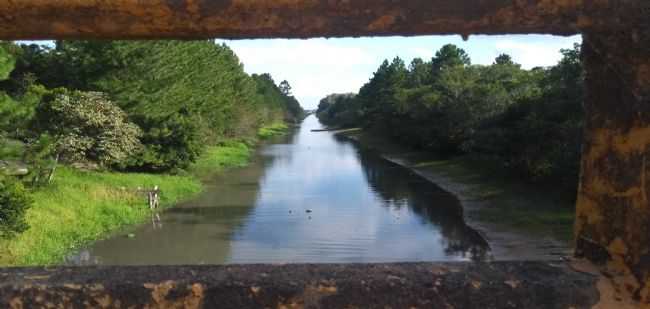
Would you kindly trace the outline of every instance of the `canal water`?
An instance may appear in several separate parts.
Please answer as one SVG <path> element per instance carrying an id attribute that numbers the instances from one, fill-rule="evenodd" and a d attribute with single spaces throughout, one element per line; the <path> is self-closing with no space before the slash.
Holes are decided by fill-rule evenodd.
<path id="1" fill-rule="evenodd" d="M 150 222 L 96 243 L 68 259 L 69 264 L 140 265 L 257 263 L 321 263 L 480 260 L 490 255 L 488 245 L 478 233 L 463 222 L 461 205 L 455 197 L 410 171 L 383 159 L 376 154 L 330 132 L 312 132 L 323 127 L 314 116 L 310 116 L 291 134 L 259 147 L 251 165 L 244 168 L 232 169 L 208 179 L 205 192 L 197 198 L 152 216 Z"/>

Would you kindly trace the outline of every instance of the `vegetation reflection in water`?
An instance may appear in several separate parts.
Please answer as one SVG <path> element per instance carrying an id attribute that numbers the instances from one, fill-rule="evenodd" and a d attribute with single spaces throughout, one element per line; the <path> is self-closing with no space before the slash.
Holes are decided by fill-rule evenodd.
<path id="1" fill-rule="evenodd" d="M 411 172 L 349 142 L 336 137 L 332 132 L 310 132 L 321 127 L 315 117 L 309 117 L 295 134 L 261 147 L 254 162 L 246 168 L 235 169 L 213 177 L 206 186 L 206 192 L 196 199 L 152 217 L 152 223 L 99 242 L 69 260 L 74 264 L 187 264 L 339 262 L 438 261 L 468 259 L 484 259 L 490 255 L 488 245 L 477 232 L 463 223 L 461 206 L 455 197 Z"/>

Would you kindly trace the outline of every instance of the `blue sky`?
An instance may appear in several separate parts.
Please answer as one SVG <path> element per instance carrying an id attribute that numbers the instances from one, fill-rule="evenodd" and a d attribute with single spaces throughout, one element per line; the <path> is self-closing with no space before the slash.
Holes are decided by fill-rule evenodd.
<path id="1" fill-rule="evenodd" d="M 474 64 L 491 64 L 496 56 L 502 53 L 508 53 L 525 68 L 555 65 L 561 56 L 559 50 L 563 48 L 571 48 L 573 44 L 581 42 L 581 36 L 563 37 L 544 35 L 519 35 L 491 36 L 477 35 L 464 42 L 460 36 L 383 37 L 369 38 L 318 39 L 298 40 L 274 39 L 256 40 L 216 41 L 226 43 L 236 52 L 248 73 L 270 73 L 278 83 L 286 78 L 293 87 L 293 93 L 305 108 L 310 109 L 315 108 L 321 98 L 331 93 L 356 92 L 371 76 L 384 59 L 391 59 L 398 55 L 408 64 L 415 56 L 429 60 L 442 45 L 450 43 L 455 44 L 466 50 Z"/>

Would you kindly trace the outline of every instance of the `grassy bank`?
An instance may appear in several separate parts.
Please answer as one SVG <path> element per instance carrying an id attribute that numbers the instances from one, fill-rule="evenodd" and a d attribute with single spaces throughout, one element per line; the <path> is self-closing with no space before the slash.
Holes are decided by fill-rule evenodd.
<path id="1" fill-rule="evenodd" d="M 190 174 L 200 178 L 220 171 L 226 168 L 241 167 L 245 166 L 249 161 L 251 154 L 251 149 L 243 142 L 228 141 L 219 146 L 210 146 L 205 149 L 203 153 L 189 169 Z"/>
<path id="2" fill-rule="evenodd" d="M 57 263 L 68 253 L 123 226 L 142 222 L 149 214 L 145 196 L 136 192 L 138 187 L 151 188 L 156 184 L 162 188 L 161 203 L 164 207 L 195 194 L 201 190 L 201 184 L 192 177 L 103 172 L 86 172 L 63 167 L 58 170 L 52 185 L 34 192 L 32 196 L 35 205 L 27 211 L 26 220 L 30 226 L 29 230 L 2 244 L 6 250 L 0 254 L 0 263 L 6 265 L 39 265 Z"/>
<path id="3" fill-rule="evenodd" d="M 275 123 L 268 126 L 263 127 L 258 130 L 258 134 L 259 138 L 263 139 L 267 139 L 271 137 L 286 134 L 289 128 L 288 127 L 285 123 Z"/>
<path id="4" fill-rule="evenodd" d="M 169 207 L 181 200 L 190 198 L 202 190 L 200 177 L 231 167 L 238 167 L 246 165 L 250 158 L 251 150 L 245 143 L 230 141 L 218 146 L 208 147 L 200 158 L 192 165 L 187 174 L 182 176 L 132 173 L 81 171 L 66 167 L 59 168 L 51 185 L 33 192 L 32 197 L 35 202 L 32 208 L 28 210 L 26 217 L 30 229 L 13 239 L 0 241 L 0 265 L 40 265 L 55 264 L 61 261 L 66 254 L 103 237 L 124 227 L 140 223 L 149 218 L 150 214 L 145 196 L 137 191 L 137 187 L 148 188 L 158 185 L 161 189 L 161 207 Z"/>
<path id="5" fill-rule="evenodd" d="M 478 220 L 511 227 L 529 234 L 540 236 L 550 236 L 567 243 L 571 241 L 573 234 L 573 223 L 575 212 L 574 204 L 569 198 L 550 187 L 542 187 L 518 182 L 513 178 L 477 159 L 465 157 L 451 159 L 423 161 L 418 163 L 416 167 L 433 172 L 465 185 L 467 189 L 464 193 L 466 198 L 481 202 L 482 206 L 472 210 Z"/>
<path id="6" fill-rule="evenodd" d="M 502 169 L 495 167 L 493 163 L 469 157 L 459 157 L 448 159 L 437 158 L 430 154 L 409 149 L 389 140 L 358 129 L 352 129 L 337 133 L 357 140 L 363 146 L 373 148 L 385 155 L 396 158 L 406 159 L 411 167 L 425 174 L 434 175 L 443 182 L 442 187 L 452 188 L 467 204 L 478 205 L 465 210 L 476 220 L 506 227 L 516 232 L 536 236 L 549 236 L 567 243 L 572 239 L 574 212 L 574 203 L 566 195 L 551 187 L 542 187 L 518 181 Z"/>

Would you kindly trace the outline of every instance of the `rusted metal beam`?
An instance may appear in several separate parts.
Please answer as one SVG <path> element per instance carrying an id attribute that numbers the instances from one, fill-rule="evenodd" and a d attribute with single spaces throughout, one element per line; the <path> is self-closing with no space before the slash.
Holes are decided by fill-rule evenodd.
<path id="1" fill-rule="evenodd" d="M 74 268 L 18 268 L 0 269 L 0 308 L 38 308 L 42 307 L 85 308 L 131 307 L 142 308 L 405 308 L 589 308 L 599 300 L 595 276 L 573 271 L 566 266 L 537 262 L 501 262 L 484 264 L 462 263 L 355 264 L 274 265 L 104 267 Z"/>
<path id="2" fill-rule="evenodd" d="M 582 158 L 582 170 L 578 195 L 576 219 L 576 253 L 593 261 L 605 264 L 609 273 L 619 278 L 621 288 L 628 290 L 650 309 L 650 29 L 592 33 L 583 35 L 583 61 L 587 70 L 585 108 L 586 112 L 585 135 Z"/>
<path id="3" fill-rule="evenodd" d="M 540 33 L 568 35 L 584 31 L 613 30 L 643 22 L 650 14 L 649 1 L 635 0 L 586 1 L 580 0 L 407 0 L 274 0 L 262 1 L 240 0 L 56 0 L 0 0 L 0 39 L 104 38 L 132 39 L 137 38 L 261 38 L 276 37 L 295 38 L 390 35 Z"/>

